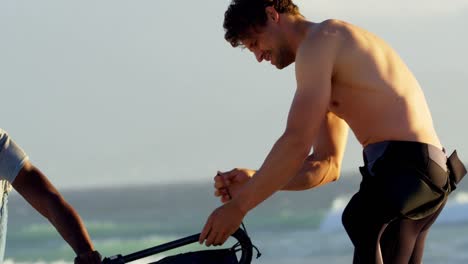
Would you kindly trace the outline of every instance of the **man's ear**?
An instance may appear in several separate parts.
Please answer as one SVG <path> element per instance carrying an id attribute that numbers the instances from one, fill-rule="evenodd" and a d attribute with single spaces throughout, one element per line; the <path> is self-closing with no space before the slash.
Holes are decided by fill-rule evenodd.
<path id="1" fill-rule="evenodd" d="M 279 14 L 273 6 L 267 6 L 265 9 L 266 14 L 268 19 L 270 20 L 270 19 L 275 22 L 278 22 L 279 20 Z"/>

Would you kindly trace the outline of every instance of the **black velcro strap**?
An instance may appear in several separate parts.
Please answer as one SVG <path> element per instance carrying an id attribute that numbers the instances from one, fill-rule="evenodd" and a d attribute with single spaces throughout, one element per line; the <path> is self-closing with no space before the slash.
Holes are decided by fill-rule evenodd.
<path id="1" fill-rule="evenodd" d="M 452 184 L 452 190 L 454 190 L 456 186 L 462 179 L 467 173 L 467 171 L 464 165 L 460 160 L 458 156 L 456 151 L 454 151 L 450 156 L 447 161 L 447 165 L 450 172 L 449 176 L 451 180 Z"/>

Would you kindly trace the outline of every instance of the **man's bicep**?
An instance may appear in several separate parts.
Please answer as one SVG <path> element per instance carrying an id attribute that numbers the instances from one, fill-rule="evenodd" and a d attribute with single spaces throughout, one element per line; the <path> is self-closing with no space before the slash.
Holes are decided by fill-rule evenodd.
<path id="1" fill-rule="evenodd" d="M 313 155 L 314 159 L 321 160 L 332 158 L 339 164 L 341 164 L 346 146 L 349 129 L 348 125 L 345 121 L 334 114 L 330 112 L 328 112 L 321 126 L 317 137 L 313 145 Z"/>
<path id="2" fill-rule="evenodd" d="M 53 197 L 57 196 L 58 192 L 42 172 L 37 168 L 29 162 L 26 162 L 23 167 L 20 171 L 15 179 L 12 183 L 12 185 L 19 194 L 38 211 L 45 216 L 47 209 L 47 202 Z"/>
<path id="3" fill-rule="evenodd" d="M 325 47 L 320 47 L 321 44 L 312 43 L 307 48 L 301 48 L 297 55 L 296 62 L 296 75 L 297 87 L 296 91 L 288 119 L 287 129 L 291 131 L 301 131 L 314 142 L 321 124 L 327 113 L 331 96 L 333 66 L 334 60 L 329 50 Z"/>
<path id="4" fill-rule="evenodd" d="M 326 104 L 324 101 L 328 100 L 326 94 L 322 94 L 304 89 L 298 89 L 295 94 L 289 113 L 288 118 L 286 133 L 294 134 L 298 137 L 305 137 L 313 142 L 317 134 L 323 119 L 326 112 Z"/>

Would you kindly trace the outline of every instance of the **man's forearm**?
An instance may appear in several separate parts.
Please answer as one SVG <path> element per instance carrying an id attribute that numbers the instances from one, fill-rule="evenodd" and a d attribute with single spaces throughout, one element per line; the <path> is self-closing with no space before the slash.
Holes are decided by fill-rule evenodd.
<path id="1" fill-rule="evenodd" d="M 310 149 L 306 143 L 300 141 L 293 135 L 283 135 L 275 144 L 262 166 L 253 177 L 240 192 L 238 196 L 231 201 L 238 204 L 241 210 L 246 213 L 271 195 L 285 186 L 291 179 L 293 175 L 296 175 L 301 168 L 303 161 L 307 156 L 307 154 Z"/>
<path id="2" fill-rule="evenodd" d="M 78 213 L 60 196 L 57 197 L 50 197 L 48 208 L 48 214 L 44 216 L 50 221 L 64 239 L 73 249 L 77 255 L 78 255 L 95 250 L 88 233 Z"/>
<path id="3" fill-rule="evenodd" d="M 94 250 L 91 240 L 81 219 L 74 209 L 65 201 L 63 197 L 49 181 L 41 171 L 29 163 L 26 163 L 12 184 L 15 189 L 41 214 L 49 220 L 64 239 L 73 249 L 77 255 Z"/>
<path id="4" fill-rule="evenodd" d="M 339 176 L 339 170 L 338 166 L 331 157 L 322 160 L 314 159 L 313 154 L 307 159 L 305 160 L 303 166 L 297 175 L 288 182 L 282 189 L 286 191 L 299 191 L 308 189 L 320 186 L 333 181 L 337 180 Z"/>

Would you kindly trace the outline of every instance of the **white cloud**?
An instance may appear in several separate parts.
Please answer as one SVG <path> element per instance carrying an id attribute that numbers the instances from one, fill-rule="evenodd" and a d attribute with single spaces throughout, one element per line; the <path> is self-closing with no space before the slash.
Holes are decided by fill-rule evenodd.
<path id="1" fill-rule="evenodd" d="M 385 1 L 371 0 L 295 0 L 302 12 L 308 17 L 326 16 L 333 17 L 373 17 L 396 18 L 427 17 L 441 17 L 456 14 L 464 11 L 468 11 L 468 0 L 451 0 L 447 1 L 435 0 L 389 0 Z"/>

